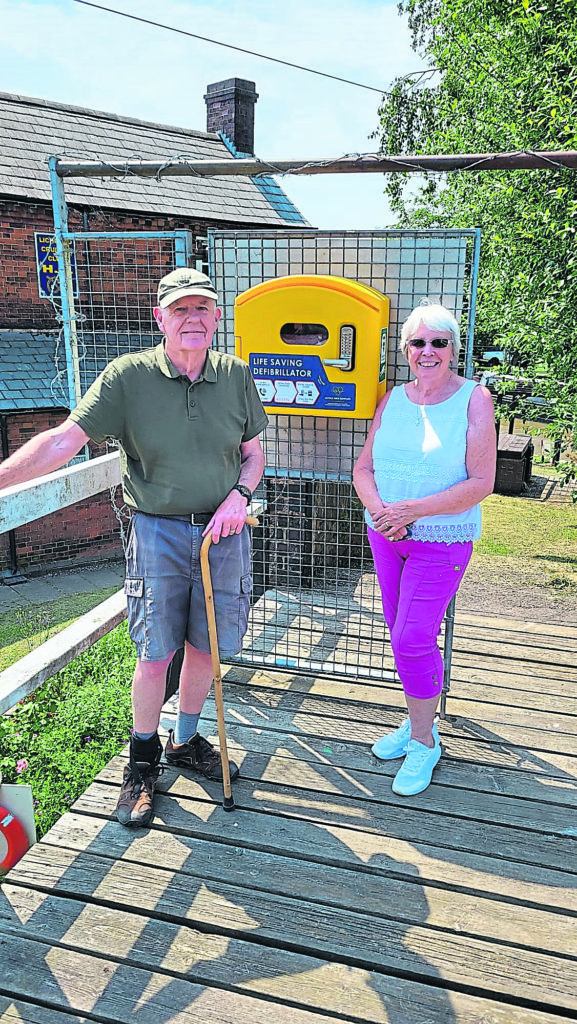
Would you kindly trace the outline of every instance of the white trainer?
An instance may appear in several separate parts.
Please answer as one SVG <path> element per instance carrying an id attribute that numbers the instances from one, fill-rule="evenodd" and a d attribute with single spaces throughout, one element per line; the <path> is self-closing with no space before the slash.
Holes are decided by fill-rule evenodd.
<path id="1" fill-rule="evenodd" d="M 433 771 L 441 756 L 442 752 L 441 746 L 437 736 L 435 736 L 435 746 L 430 748 L 416 740 L 410 740 L 407 747 L 406 757 L 392 784 L 392 791 L 400 795 L 407 796 L 415 795 L 425 790 L 430 784 Z"/>
<path id="2" fill-rule="evenodd" d="M 384 736 L 375 743 L 372 748 L 372 753 L 381 760 L 389 760 L 405 756 L 408 744 L 411 738 L 411 727 L 410 720 L 408 717 L 395 731 Z M 433 724 L 433 735 L 436 744 L 439 743 L 439 738 L 436 724 Z"/>

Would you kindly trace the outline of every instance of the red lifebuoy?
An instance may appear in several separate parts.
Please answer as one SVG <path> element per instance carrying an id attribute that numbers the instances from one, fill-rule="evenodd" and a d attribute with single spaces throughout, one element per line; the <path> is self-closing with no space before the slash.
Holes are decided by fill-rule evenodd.
<path id="1" fill-rule="evenodd" d="M 15 865 L 29 848 L 28 838 L 22 825 L 18 819 L 9 811 L 0 805 L 0 832 L 4 838 L 7 844 L 7 851 L 5 856 L 0 865 L 0 872 L 6 872 Z"/>

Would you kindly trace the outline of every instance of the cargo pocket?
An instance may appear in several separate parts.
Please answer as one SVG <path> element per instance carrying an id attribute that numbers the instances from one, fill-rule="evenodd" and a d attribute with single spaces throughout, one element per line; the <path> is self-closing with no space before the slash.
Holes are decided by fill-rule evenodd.
<path id="1" fill-rule="evenodd" d="M 144 577 L 126 577 L 124 585 L 124 592 L 127 597 L 138 598 L 143 597 L 144 589 Z"/>
<path id="2" fill-rule="evenodd" d="M 239 607 L 239 650 L 242 645 L 242 642 L 247 629 L 248 623 L 253 585 L 252 574 L 247 574 L 241 577 L 240 584 Z"/>
<path id="3" fill-rule="evenodd" d="M 142 653 L 145 641 L 145 620 L 144 577 L 127 577 L 124 584 L 124 590 L 127 600 L 127 617 L 129 634 L 138 651 Z"/>

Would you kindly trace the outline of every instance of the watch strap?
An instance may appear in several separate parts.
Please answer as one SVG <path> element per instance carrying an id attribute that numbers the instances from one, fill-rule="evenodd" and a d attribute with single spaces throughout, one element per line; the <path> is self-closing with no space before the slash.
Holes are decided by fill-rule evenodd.
<path id="1" fill-rule="evenodd" d="M 249 488 L 242 484 L 237 484 L 232 488 L 235 489 L 249 502 L 252 500 L 252 493 Z"/>

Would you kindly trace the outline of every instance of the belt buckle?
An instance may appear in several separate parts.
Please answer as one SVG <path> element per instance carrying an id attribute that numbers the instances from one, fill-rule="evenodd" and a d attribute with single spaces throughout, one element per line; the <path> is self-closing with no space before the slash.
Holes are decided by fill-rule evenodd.
<path id="1" fill-rule="evenodd" d="M 198 514 L 192 513 L 190 516 L 191 525 L 198 527 L 206 526 L 206 514 Z"/>

